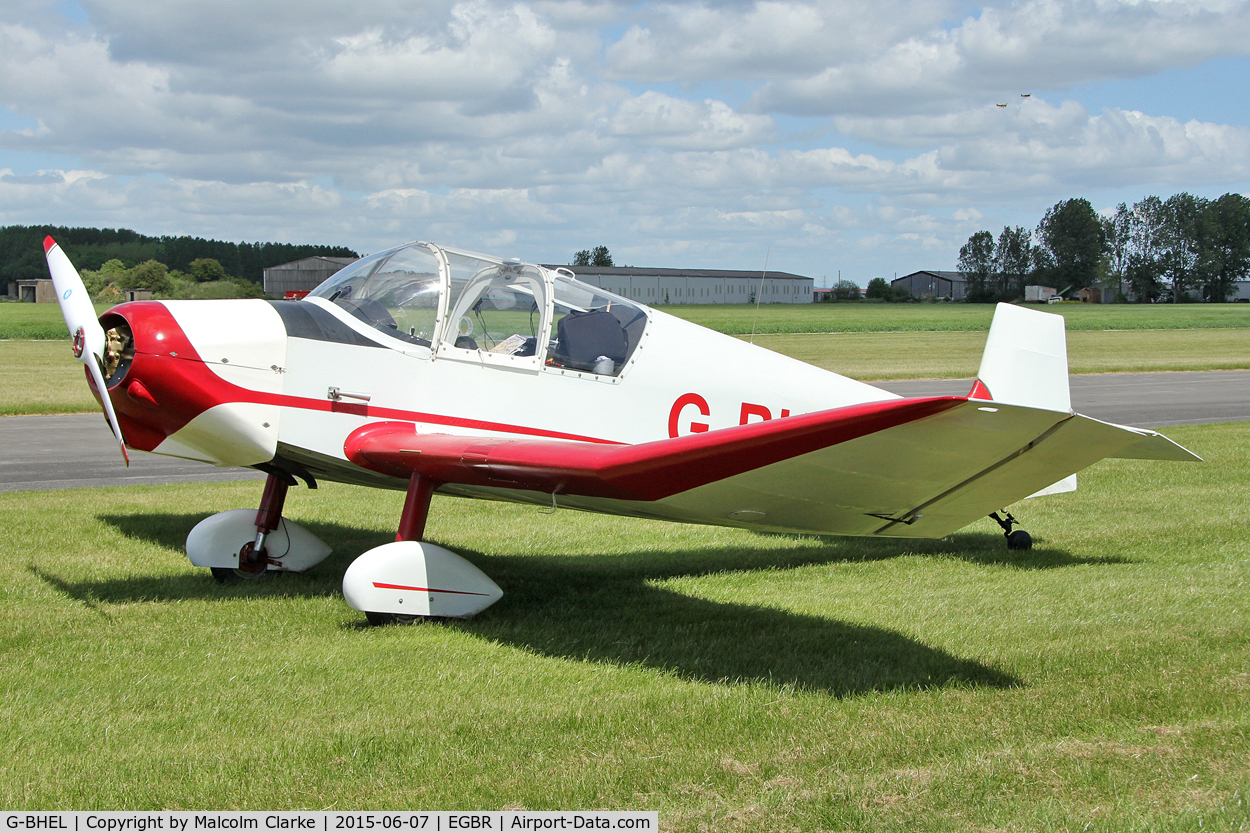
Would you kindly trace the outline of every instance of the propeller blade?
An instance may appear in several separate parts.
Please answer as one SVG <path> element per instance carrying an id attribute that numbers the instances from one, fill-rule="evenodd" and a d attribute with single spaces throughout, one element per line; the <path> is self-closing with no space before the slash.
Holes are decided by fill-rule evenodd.
<path id="1" fill-rule="evenodd" d="M 62 314 L 73 338 L 75 356 L 87 367 L 101 400 L 111 429 L 120 446 L 126 465 L 129 466 L 128 455 L 121 429 L 104 381 L 103 368 L 106 335 L 97 317 L 88 293 L 77 271 L 58 244 L 49 235 L 44 242 L 46 258 Z"/>
<path id="2" fill-rule="evenodd" d="M 128 454 L 119 423 L 112 403 L 107 391 L 101 363 L 94 360 L 85 363 L 91 375 L 101 399 L 107 419 L 115 437 L 118 441 L 120 449 L 127 467 L 129 466 Z"/>
<path id="3" fill-rule="evenodd" d="M 63 317 L 75 342 L 74 351 L 77 358 L 86 365 L 88 353 L 102 363 L 106 341 L 105 333 L 99 322 L 89 296 L 77 271 L 58 244 L 50 236 L 45 238 L 44 245 L 49 269 Z M 81 329 L 82 336 L 77 335 Z"/>

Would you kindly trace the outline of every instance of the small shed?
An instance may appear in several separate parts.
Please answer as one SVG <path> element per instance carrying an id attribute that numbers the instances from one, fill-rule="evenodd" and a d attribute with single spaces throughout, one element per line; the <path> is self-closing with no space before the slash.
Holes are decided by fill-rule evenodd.
<path id="1" fill-rule="evenodd" d="M 1081 303 L 1102 303 L 1102 289 L 1095 287 L 1087 287 L 1079 290 L 1078 296 Z"/>
<path id="2" fill-rule="evenodd" d="M 52 279 L 28 279 L 17 281 L 17 297 L 22 302 L 45 303 L 57 303 L 56 294 Z"/>

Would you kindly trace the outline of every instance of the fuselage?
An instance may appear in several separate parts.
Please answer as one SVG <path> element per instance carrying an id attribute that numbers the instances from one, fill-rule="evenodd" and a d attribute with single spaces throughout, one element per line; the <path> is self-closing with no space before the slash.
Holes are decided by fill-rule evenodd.
<path id="1" fill-rule="evenodd" d="M 457 279 L 454 262 L 421 304 L 432 311 L 428 332 L 402 327 L 413 304 L 397 303 L 393 279 L 384 299 L 391 313 L 373 311 L 362 295 L 369 276 L 355 278 L 354 304 L 345 304 L 328 289 L 296 302 L 255 300 L 134 302 L 114 307 L 101 318 L 104 327 L 129 339 L 107 384 L 130 447 L 225 466 L 274 466 L 328 480 L 404 489 L 406 482 L 352 465 L 343 451 L 346 438 L 362 425 L 383 420 L 412 422 L 419 433 L 545 438 L 580 442 L 633 444 L 791 415 L 893 398 L 893 394 L 723 335 L 538 267 L 527 267 L 522 282 L 513 273 L 482 277 L 491 262 L 475 255 L 473 277 Z M 628 326 L 627 355 L 615 356 L 575 360 L 568 348 L 582 326 L 606 307 Z M 529 341 L 517 354 L 487 346 L 507 342 Z M 482 315 L 484 300 L 502 309 Z M 351 275 L 338 278 L 340 289 L 353 283 Z M 518 297 L 531 308 L 518 315 Z M 574 306 L 591 298 L 596 307 Z M 518 267 L 497 261 L 504 272 Z"/>

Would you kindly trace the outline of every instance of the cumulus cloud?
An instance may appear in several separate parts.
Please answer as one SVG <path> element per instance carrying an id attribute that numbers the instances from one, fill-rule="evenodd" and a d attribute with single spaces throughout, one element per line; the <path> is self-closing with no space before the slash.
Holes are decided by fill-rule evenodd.
<path id="1" fill-rule="evenodd" d="M 686 149 L 712 150 L 740 146 L 750 146 L 776 138 L 772 120 L 768 117 L 737 113 L 724 102 L 708 99 L 698 102 L 675 98 L 653 91 L 623 101 L 610 119 L 608 129 L 611 135 L 638 138 L 661 145 Z"/>
<path id="2" fill-rule="evenodd" d="M 699 81 L 732 78 L 786 78 L 818 71 L 832 63 L 851 63 L 873 53 L 877 45 L 926 32 L 958 5 L 940 0 L 885 0 L 875 3 L 849 3 L 830 0 L 807 2 L 771 1 L 720 5 L 702 4 L 672 4 L 650 9 L 645 22 L 635 24 L 606 51 L 609 77 L 651 81 Z"/>
<path id="3" fill-rule="evenodd" d="M 842 132 L 865 141 L 901 147 L 937 147 L 926 166 L 933 185 L 946 189 L 956 185 L 949 176 L 959 174 L 962 187 L 986 195 L 1007 185 L 1039 192 L 1064 188 L 1124 187 L 1145 181 L 1183 188 L 1200 184 L 1241 181 L 1250 178 L 1250 128 L 1143 114 L 1139 111 L 1107 109 L 1096 115 L 1070 99 L 1054 106 L 1037 97 L 1007 110 L 991 105 L 941 117 L 905 116 L 890 118 L 846 117 L 834 120 Z"/>
<path id="4" fill-rule="evenodd" d="M 66 20 L 59 0 L 13 0 L 0 11 L 0 125 L 0 207 L 0 221 L 127 225 L 146 232 L 340 242 L 367 249 L 419 236 L 479 249 L 492 242 L 537 259 L 607 241 L 628 262 L 657 264 L 652 253 L 726 267 L 768 245 L 859 253 L 860 262 L 956 249 L 973 226 L 1022 216 L 1086 189 L 1194 189 L 1250 182 L 1250 128 L 1125 107 L 1086 107 L 1070 89 L 1106 79 L 1142 77 L 1250 50 L 1250 2 L 1242 0 L 992 0 L 973 9 L 955 0 L 860 2 L 797 0 L 635 4 L 617 0 L 438 0 L 414 6 L 402 0 L 190 0 L 156 5 L 140 0 L 78 0 L 86 19 Z M 46 170 L 47 154 L 75 162 Z"/>
<path id="5" fill-rule="evenodd" d="M 953 103 L 1007 97 L 1038 88 L 1061 89 L 1098 80 L 1138 77 L 1174 67 L 1192 65 L 1219 55 L 1250 55 L 1250 5 L 1236 0 L 1030 0 L 1024 3 L 986 7 L 951 29 L 935 25 L 922 34 L 876 44 L 876 48 L 851 61 L 833 55 L 817 71 L 766 82 L 753 96 L 751 108 L 760 112 L 784 112 L 808 115 L 879 114 L 884 111 L 941 114 L 950 110 Z"/>

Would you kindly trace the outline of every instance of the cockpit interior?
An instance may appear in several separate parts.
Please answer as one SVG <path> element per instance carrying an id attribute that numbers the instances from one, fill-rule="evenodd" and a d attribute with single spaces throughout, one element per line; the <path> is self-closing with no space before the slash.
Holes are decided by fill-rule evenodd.
<path id="1" fill-rule="evenodd" d="M 539 367 L 563 368 L 610 378 L 622 374 L 646 329 L 647 309 L 639 304 L 577 280 L 573 272 L 564 268 L 554 269 L 416 242 L 369 256 L 341 270 L 310 293 L 310 297 L 325 298 L 389 337 L 430 350 L 432 355 L 456 356 L 462 350 L 484 359 L 506 359 L 515 366 L 520 359 Z"/>

